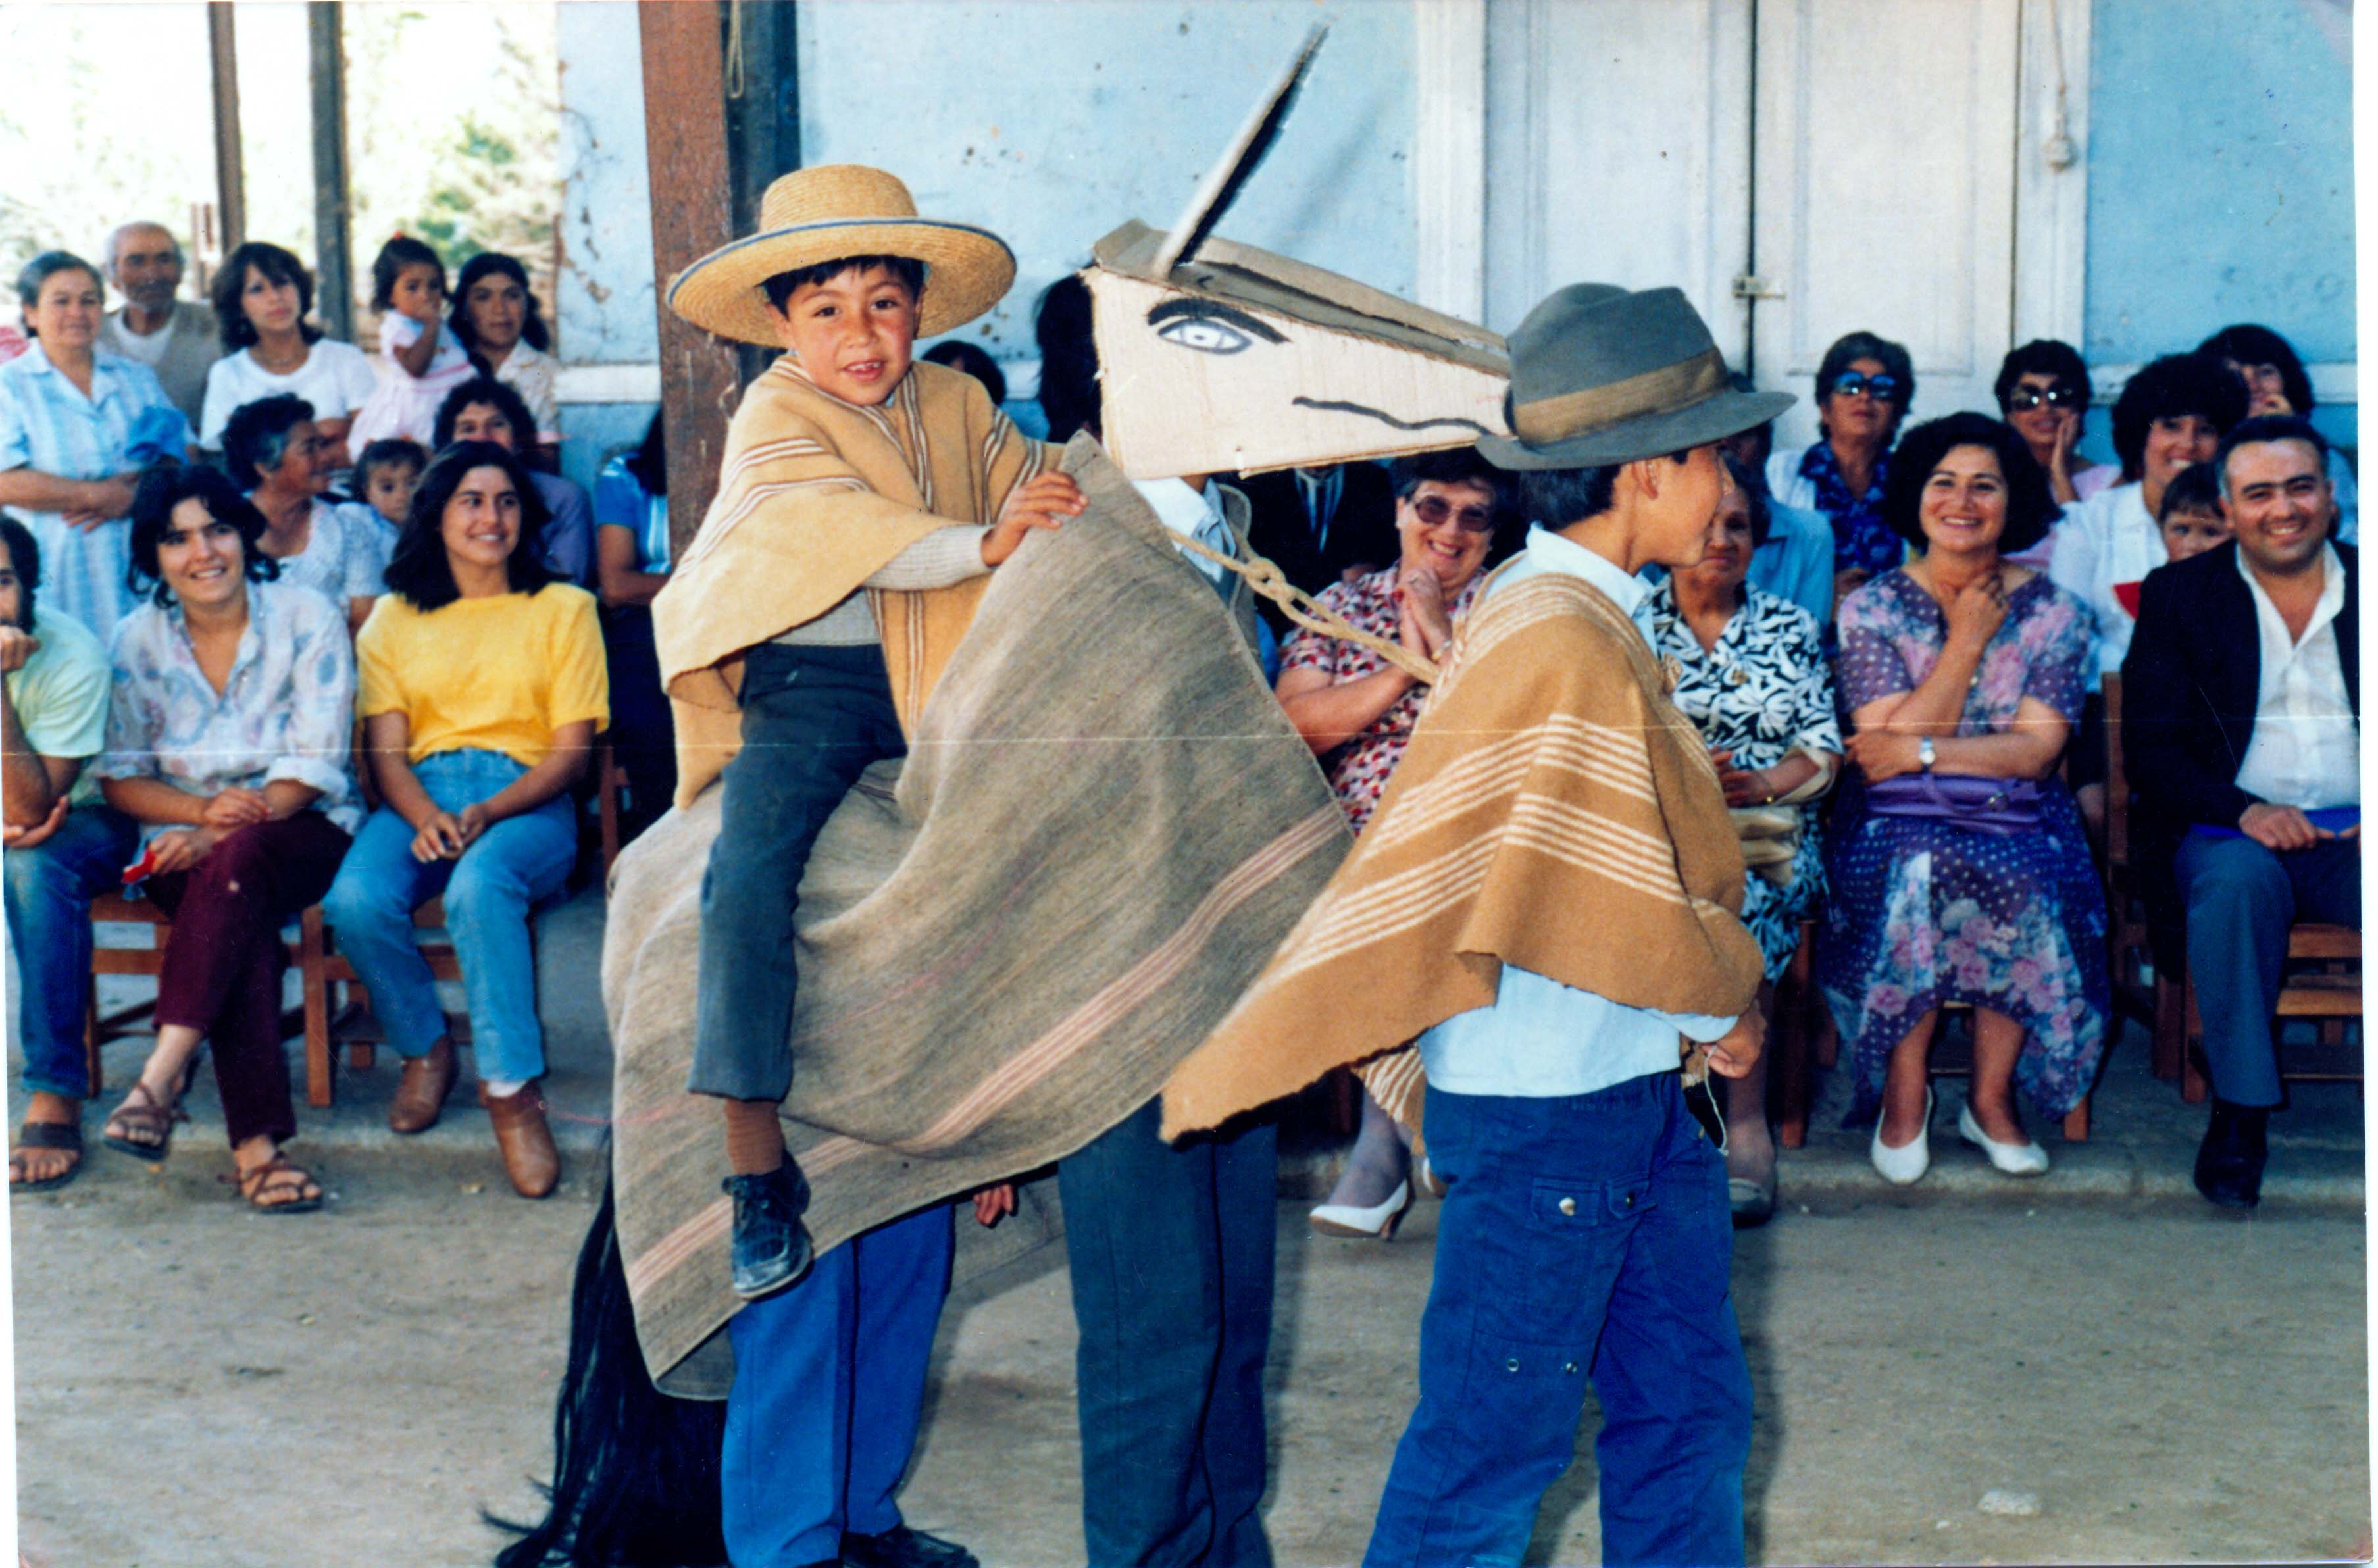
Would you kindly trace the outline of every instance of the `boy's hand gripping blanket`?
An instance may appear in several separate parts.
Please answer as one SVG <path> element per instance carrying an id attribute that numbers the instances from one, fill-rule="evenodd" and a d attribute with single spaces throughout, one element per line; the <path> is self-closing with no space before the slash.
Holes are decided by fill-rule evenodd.
<path id="1" fill-rule="evenodd" d="M 1452 1015 L 1494 1002 L 1505 962 L 1632 1007 L 1732 1017 L 1750 1005 L 1762 973 L 1761 952 L 1737 917 L 1744 893 L 1744 860 L 1704 744 L 1665 696 L 1669 685 L 1640 637 L 1614 602 L 1579 579 L 1543 574 L 1483 598 L 1468 621 L 1365 834 L 1248 994 L 1166 1086 L 1166 1135 L 1205 1129 L 1307 1085 L 1327 1071 L 1396 1047 Z"/>
<path id="2" fill-rule="evenodd" d="M 787 1142 L 813 1184 L 808 1223 L 821 1250 L 897 1215 L 1072 1153 L 1145 1103 L 1234 1002 L 1329 877 L 1351 841 L 1321 772 L 1278 705 L 1224 604 L 1096 445 L 1079 439 L 1065 459 L 1091 504 L 1055 533 L 1036 533 L 989 581 L 976 616 L 916 720 L 907 764 L 874 768 L 825 827 L 800 889 L 794 1081 L 784 1109 Z M 729 1200 L 717 1103 L 689 1095 L 702 877 L 719 818 L 716 789 L 660 820 L 619 859 L 603 954 L 605 999 L 616 1052 L 614 1165 L 619 1236 L 646 1361 L 659 1386 L 680 1396 L 722 1397 L 730 1378 Z"/>

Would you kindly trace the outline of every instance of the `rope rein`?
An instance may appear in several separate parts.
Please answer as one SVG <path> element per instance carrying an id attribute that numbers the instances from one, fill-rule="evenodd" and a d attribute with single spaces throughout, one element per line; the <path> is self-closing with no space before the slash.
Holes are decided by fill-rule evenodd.
<path id="1" fill-rule="evenodd" d="M 1258 555 L 1243 561 L 1222 554 L 1186 535 L 1176 535 L 1171 542 L 1179 547 L 1222 566 L 1244 579 L 1253 591 L 1274 602 L 1295 625 L 1363 647 L 1423 684 L 1435 684 L 1440 673 L 1437 664 L 1395 641 L 1362 630 L 1287 581 L 1277 564 Z"/>

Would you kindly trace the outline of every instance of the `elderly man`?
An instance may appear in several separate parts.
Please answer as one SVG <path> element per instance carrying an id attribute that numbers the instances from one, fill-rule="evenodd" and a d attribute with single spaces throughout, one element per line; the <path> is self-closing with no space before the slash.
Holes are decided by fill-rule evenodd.
<path id="1" fill-rule="evenodd" d="M 2360 925 L 2358 750 L 2358 594 L 2354 550 L 2328 538 L 2335 515 L 2324 439 L 2303 419 L 2284 415 L 2249 418 L 2225 437 L 2214 459 L 2233 541 L 2148 574 L 2123 670 L 2125 755 L 2140 793 L 2141 865 L 2169 868 L 2170 883 L 2149 892 L 2165 928 L 2184 915 L 2187 964 L 2204 1022 L 2215 1102 L 2193 1174 L 2201 1193 L 2219 1206 L 2251 1208 L 2259 1202 L 2268 1111 L 2281 1101 L 2273 1025 L 2291 922 L 2302 920 Z"/>
<path id="2" fill-rule="evenodd" d="M 83 763 L 102 749 L 110 694 L 110 669 L 105 651 L 92 633 L 63 613 L 35 608 L 41 565 L 30 532 L 14 518 L 0 517 L 0 801 L 6 922 L 21 977 L 18 1013 L 30 1106 L 9 1164 L 11 1189 L 44 1190 L 70 1181 L 80 1165 L 80 1104 L 90 1093 L 81 1035 L 93 939 L 89 901 L 112 885 L 135 853 L 137 833 L 129 820 L 100 802 L 95 782 L 80 777 Z"/>
<path id="3" fill-rule="evenodd" d="M 183 252 L 174 235 L 162 224 L 136 220 L 119 226 L 107 242 L 105 267 L 107 279 L 125 297 L 124 306 L 107 316 L 99 333 L 99 346 L 150 366 L 194 430 L 198 428 L 209 367 L 224 353 L 214 313 L 203 303 L 175 298 L 184 272 Z"/>

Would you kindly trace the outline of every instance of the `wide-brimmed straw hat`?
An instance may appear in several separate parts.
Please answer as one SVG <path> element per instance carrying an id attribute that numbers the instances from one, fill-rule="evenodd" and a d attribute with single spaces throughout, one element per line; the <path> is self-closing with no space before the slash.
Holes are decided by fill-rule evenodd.
<path id="1" fill-rule="evenodd" d="M 1538 305 L 1507 341 L 1512 377 L 1506 409 L 1513 437 L 1482 437 L 1477 449 L 1492 464 L 1510 471 L 1603 467 L 1683 450 L 1767 423 L 1795 402 L 1790 393 L 1743 393 L 1731 388 L 1726 365 L 1705 324 L 1677 288 L 1632 292 L 1609 284 L 1580 283 L 1562 288 Z"/>
<path id="2" fill-rule="evenodd" d="M 1016 269 L 1014 256 L 1003 240 L 981 227 L 919 217 L 910 191 L 896 176 L 861 165 L 825 165 L 798 171 L 774 180 L 763 194 L 758 232 L 720 248 L 686 268 L 669 285 L 667 302 L 682 318 L 718 335 L 773 347 L 782 342 L 760 284 L 773 275 L 847 257 L 889 255 L 915 258 L 928 268 L 917 333 L 926 338 L 953 330 L 990 310 L 1010 288 Z"/>

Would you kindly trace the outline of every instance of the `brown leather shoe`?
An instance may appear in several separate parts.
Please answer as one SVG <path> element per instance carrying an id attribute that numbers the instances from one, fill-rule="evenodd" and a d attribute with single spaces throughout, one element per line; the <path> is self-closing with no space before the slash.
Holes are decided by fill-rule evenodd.
<path id="1" fill-rule="evenodd" d="M 558 1157 L 546 1120 L 542 1098 L 534 1083 L 507 1097 L 489 1097 L 483 1083 L 480 1090 L 480 1103 L 487 1109 L 508 1175 L 517 1193 L 531 1199 L 546 1197 L 558 1182 Z"/>
<path id="2" fill-rule="evenodd" d="M 401 1134 L 419 1133 L 437 1124 L 456 1075 L 454 1047 L 450 1038 L 441 1037 L 426 1053 L 405 1060 L 389 1114 L 390 1129 Z"/>

